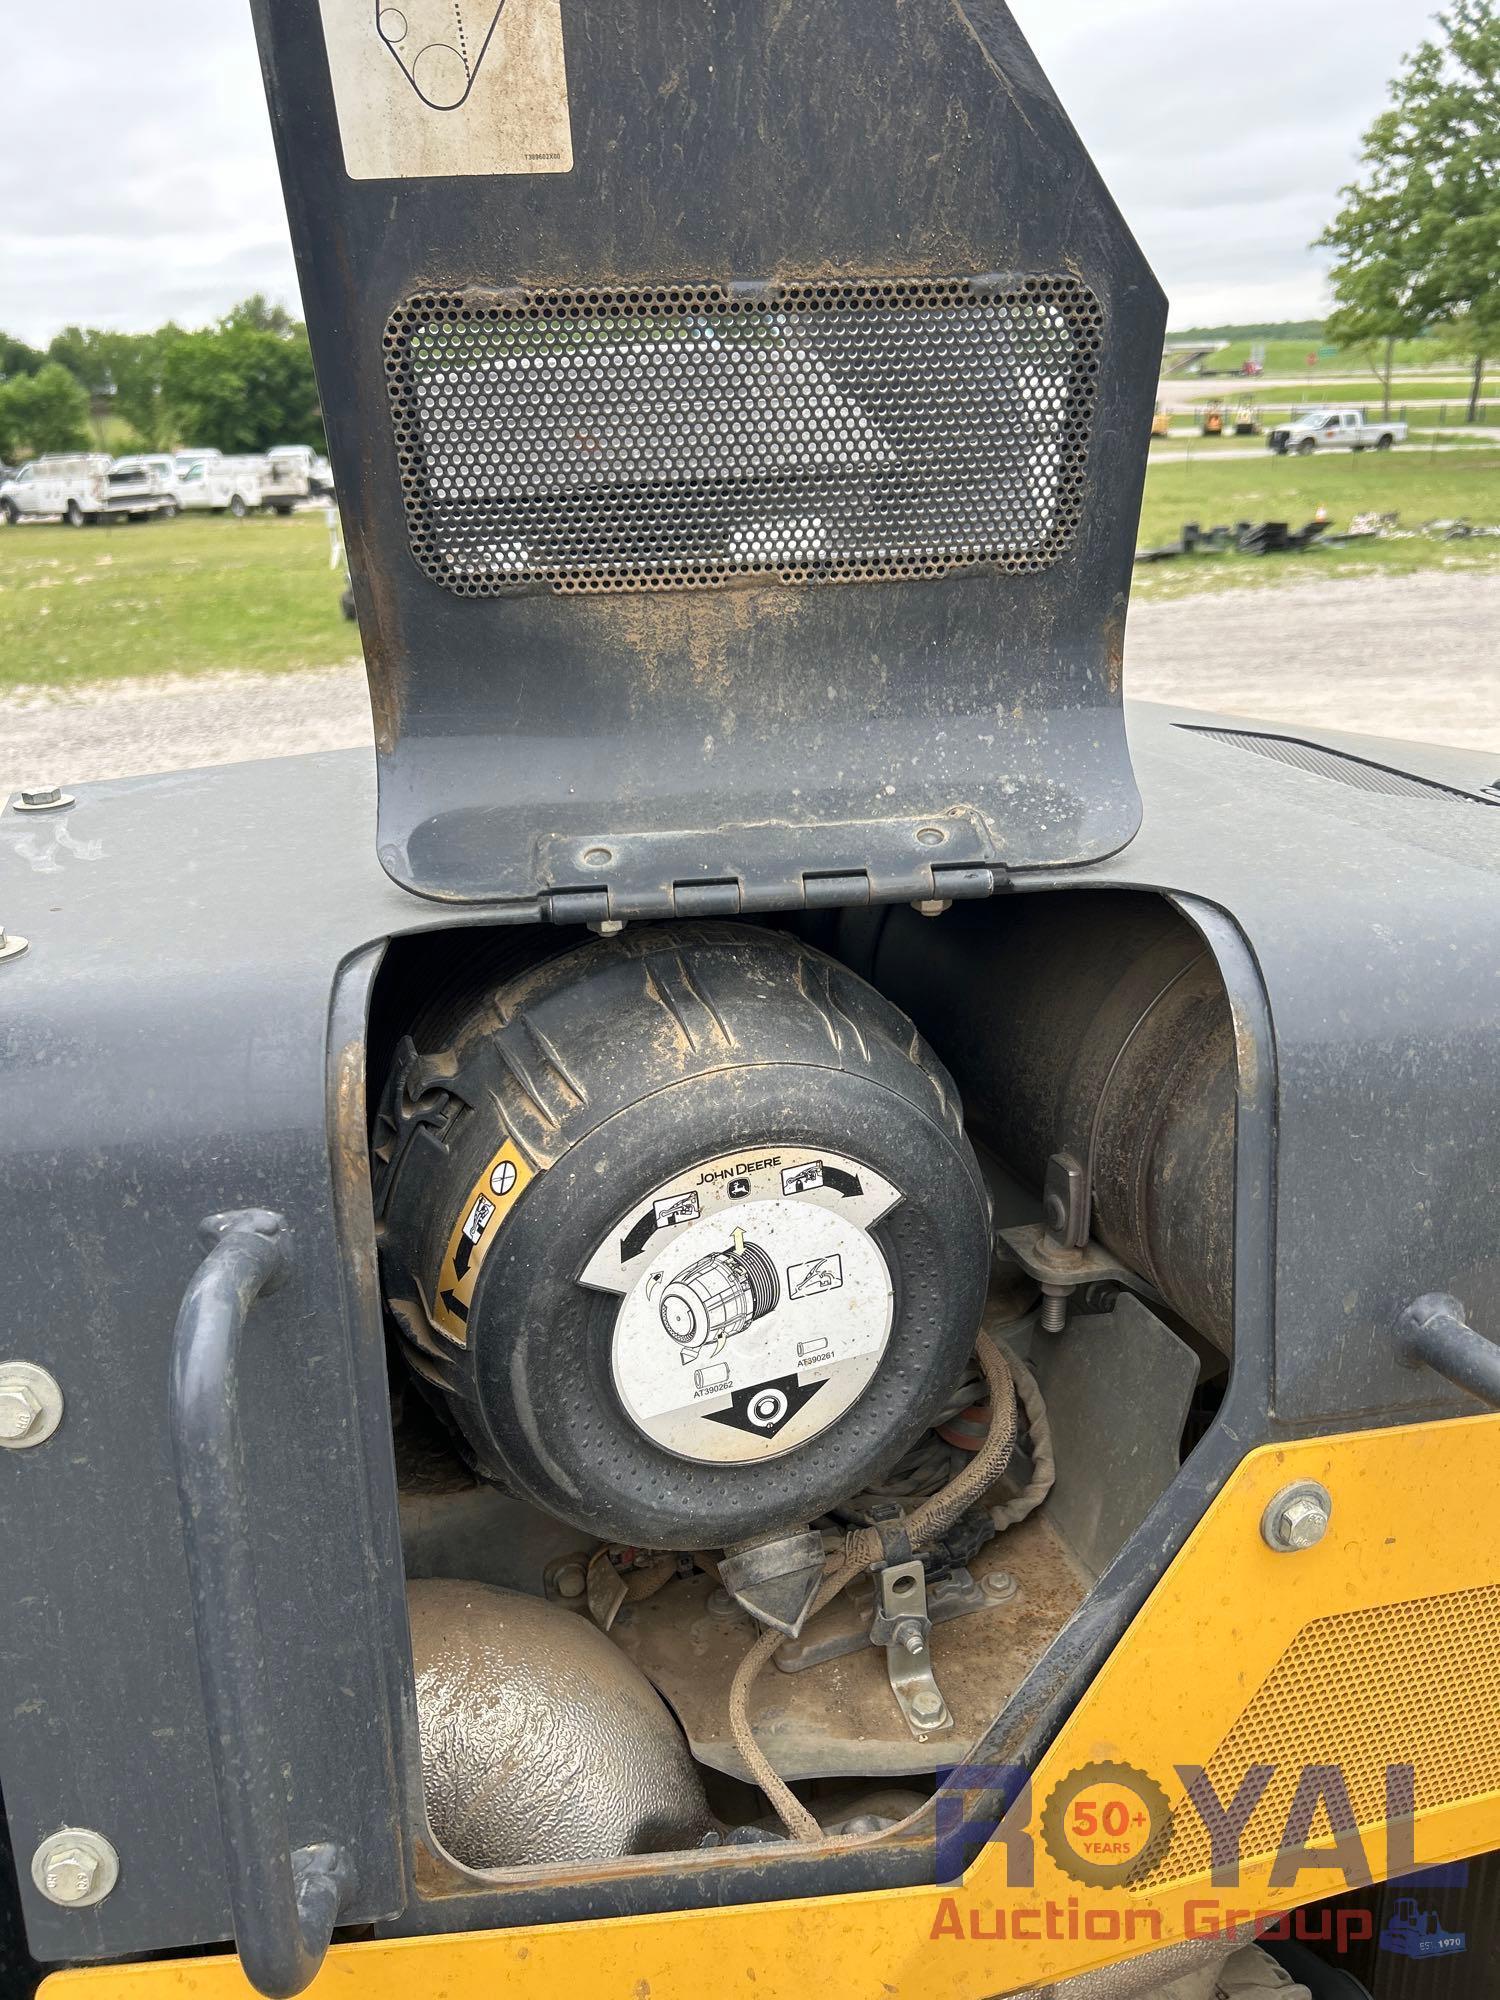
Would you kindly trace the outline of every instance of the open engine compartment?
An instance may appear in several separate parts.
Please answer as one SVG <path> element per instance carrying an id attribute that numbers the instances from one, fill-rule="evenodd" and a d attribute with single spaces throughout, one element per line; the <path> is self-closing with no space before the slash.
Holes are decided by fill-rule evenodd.
<path id="1" fill-rule="evenodd" d="M 369 1042 L 373 1175 L 427 1812 L 437 1872 L 600 1865 L 627 1855 L 890 1831 L 986 1736 L 1176 1475 L 1221 1400 L 1230 1370 L 1236 1061 L 1229 1007 L 1212 954 L 1189 922 L 1160 896 L 1098 889 L 1017 896 L 927 919 L 903 908 L 746 923 L 638 926 L 616 937 L 469 929 L 399 939 L 375 980 Z"/>

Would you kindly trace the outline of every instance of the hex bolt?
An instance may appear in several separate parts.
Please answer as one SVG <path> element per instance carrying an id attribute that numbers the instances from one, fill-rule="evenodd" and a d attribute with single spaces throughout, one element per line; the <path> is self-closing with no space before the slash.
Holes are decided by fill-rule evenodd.
<path id="1" fill-rule="evenodd" d="M 119 1858 L 112 1844 L 101 1834 L 88 1829 L 65 1828 L 43 1840 L 32 1857 L 31 1874 L 35 1886 L 50 1902 L 66 1908 L 92 1907 L 103 1901 L 115 1887 L 119 1874 Z"/>
<path id="2" fill-rule="evenodd" d="M 1014 1576 L 1000 1569 L 987 1575 L 982 1580 L 981 1587 L 985 1595 L 995 1603 L 1008 1601 L 1017 1595 L 1018 1585 Z"/>
<path id="3" fill-rule="evenodd" d="M 27 1438 L 42 1413 L 41 1403 L 29 1388 L 20 1383 L 6 1387 L 0 1386 L 0 1444 L 17 1445 Z"/>
<path id="4" fill-rule="evenodd" d="M 921 1654 L 925 1648 L 925 1637 L 920 1626 L 912 1622 L 905 1622 L 898 1626 L 894 1635 L 896 1643 L 910 1655 L 915 1656 Z"/>
<path id="5" fill-rule="evenodd" d="M 1264 1511 L 1261 1526 L 1262 1536 L 1269 1547 L 1278 1553 L 1300 1553 L 1312 1549 L 1325 1537 L 1331 1523 L 1332 1502 L 1328 1492 L 1320 1483 L 1308 1481 L 1289 1486 L 1275 1496 Z"/>
<path id="6" fill-rule="evenodd" d="M 580 1560 L 561 1564 L 554 1575 L 554 1584 L 559 1596 L 568 1600 L 575 1600 L 584 1596 L 587 1588 L 587 1575 L 585 1566 Z"/>
<path id="7" fill-rule="evenodd" d="M 626 928 L 623 920 L 610 918 L 590 923 L 587 927 L 598 936 L 606 938 L 613 937 L 621 933 Z"/>
<path id="8" fill-rule="evenodd" d="M 39 785 L 21 789 L 13 810 L 28 812 L 43 812 L 57 810 L 75 804 L 74 798 L 55 785 Z"/>
<path id="9" fill-rule="evenodd" d="M 910 1696 L 910 1704 L 913 1716 L 921 1721 L 934 1722 L 940 1719 L 944 1712 L 944 1704 L 941 1695 L 934 1689 L 918 1689 Z"/>
<path id="10" fill-rule="evenodd" d="M 916 901 L 911 906 L 923 918 L 938 918 L 952 908 L 952 899 L 929 898 Z"/>
<path id="11" fill-rule="evenodd" d="M 63 1413 L 63 1398 L 58 1382 L 44 1369 L 26 1361 L 0 1362 L 0 1450 L 22 1451 L 45 1443 L 59 1427 Z"/>

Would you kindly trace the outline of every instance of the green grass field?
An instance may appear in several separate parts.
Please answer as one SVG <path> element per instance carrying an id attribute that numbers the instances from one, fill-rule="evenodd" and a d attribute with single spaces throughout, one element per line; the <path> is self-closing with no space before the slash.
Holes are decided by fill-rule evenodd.
<path id="1" fill-rule="evenodd" d="M 357 655 L 357 637 L 340 613 L 341 575 L 329 570 L 327 530 L 319 514 L 283 519 L 191 519 L 73 530 L 58 525 L 0 528 L 0 686 L 70 686 L 157 673 L 233 669 L 271 671 L 332 666 Z M 1362 511 L 1398 511 L 1404 527 L 1463 515 L 1478 524 L 1500 524 L 1500 449 L 1474 446 L 1463 452 L 1328 453 L 1301 460 L 1258 455 L 1213 462 L 1213 448 L 1159 447 L 1149 472 L 1139 540 L 1147 547 L 1175 540 L 1187 520 L 1203 525 L 1275 518 L 1300 527 L 1322 504 L 1338 526 Z M 1300 577 L 1500 565 L 1500 539 L 1452 542 L 1418 537 L 1285 557 L 1202 556 L 1137 570 L 1137 588 L 1146 597 L 1277 583 Z"/>
<path id="2" fill-rule="evenodd" d="M 1416 449 L 1380 454 L 1325 453 L 1306 459 L 1272 456 L 1214 463 L 1206 450 L 1152 460 L 1138 538 L 1147 547 L 1171 543 L 1190 520 L 1205 528 L 1240 521 L 1284 520 L 1297 529 L 1326 507 L 1332 527 L 1347 526 L 1357 513 L 1397 512 L 1402 530 L 1419 528 L 1429 520 L 1466 518 L 1476 525 L 1500 525 L 1500 448 L 1435 454 Z M 1210 554 L 1137 570 L 1136 589 L 1147 597 L 1182 595 L 1193 590 L 1274 584 L 1294 577 L 1409 573 L 1418 569 L 1500 567 L 1500 537 L 1456 542 L 1417 536 L 1266 558 Z"/>
<path id="3" fill-rule="evenodd" d="M 358 637 L 339 611 L 343 577 L 328 568 L 328 533 L 321 515 L 291 517 L 194 518 L 71 529 L 64 526 L 25 525 L 0 529 L 0 685 L 65 685 L 159 672 L 238 668 L 263 671 L 330 665 L 358 654 Z"/>

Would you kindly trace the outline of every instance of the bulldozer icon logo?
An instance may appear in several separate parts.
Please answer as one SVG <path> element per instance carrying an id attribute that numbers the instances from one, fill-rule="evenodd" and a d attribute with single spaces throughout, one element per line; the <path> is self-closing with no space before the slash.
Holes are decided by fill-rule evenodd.
<path id="1" fill-rule="evenodd" d="M 1465 1933 L 1446 1931 L 1435 1911 L 1423 1908 L 1414 1897 L 1400 1898 L 1380 1935 L 1380 1950 L 1418 1960 L 1454 1956 L 1467 1951 Z"/>

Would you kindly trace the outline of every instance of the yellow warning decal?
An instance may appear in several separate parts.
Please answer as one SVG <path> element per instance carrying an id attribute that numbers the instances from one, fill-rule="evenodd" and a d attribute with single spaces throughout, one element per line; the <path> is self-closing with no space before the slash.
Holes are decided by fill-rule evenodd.
<path id="1" fill-rule="evenodd" d="M 466 1345 L 470 1304 L 481 1266 L 512 1207 L 536 1174 L 510 1140 L 492 1158 L 476 1181 L 452 1231 L 436 1289 L 431 1318 L 438 1329 L 458 1345 Z"/>

